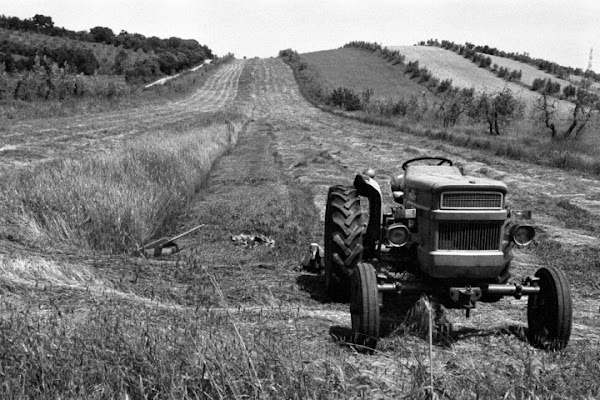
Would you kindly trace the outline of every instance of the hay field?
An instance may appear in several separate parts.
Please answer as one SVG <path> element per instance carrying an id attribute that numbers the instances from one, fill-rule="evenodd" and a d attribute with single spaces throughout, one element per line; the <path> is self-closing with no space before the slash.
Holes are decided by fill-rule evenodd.
<path id="1" fill-rule="evenodd" d="M 451 79 L 454 86 L 468 88 L 472 87 L 479 92 L 495 93 L 508 89 L 527 104 L 532 106 L 538 99 L 540 95 L 519 84 L 508 82 L 485 69 L 479 67 L 470 61 L 451 51 L 437 47 L 423 46 L 387 46 L 393 50 L 397 50 L 406 57 L 406 61 L 419 61 L 419 65 L 431 71 L 433 75 L 441 80 L 446 79 Z M 568 112 L 572 107 L 570 103 L 557 99 L 559 109 L 563 112 Z M 525 68 L 526 64 L 517 63 Z M 515 66 L 511 69 L 522 69 Z"/>
<path id="2" fill-rule="evenodd" d="M 567 80 L 560 79 L 555 76 L 530 65 L 514 60 L 508 58 L 490 55 L 485 56 L 489 56 L 492 61 L 492 65 L 496 64 L 500 67 L 504 67 L 510 70 L 521 70 L 522 72 L 521 82 L 530 87 L 535 79 L 549 79 L 560 84 L 562 89 L 572 83 Z"/>
<path id="3" fill-rule="evenodd" d="M 181 240 L 182 251 L 156 260 L 84 251 L 78 248 L 31 248 L 0 231 L 0 399 L 295 399 L 564 398 L 599 398 L 598 287 L 599 209 L 600 181 L 564 171 L 504 159 L 484 150 L 464 149 L 395 127 L 370 125 L 319 110 L 302 98 L 291 70 L 277 58 L 245 61 L 234 97 L 225 86 L 207 106 L 228 97 L 225 107 L 250 110 L 248 122 L 240 132 L 238 144 L 215 164 L 205 185 L 198 189 L 177 226 L 178 233 L 203 222 L 206 226 Z M 502 178 L 511 189 L 511 204 L 534 209 L 539 245 L 518 254 L 514 263 L 515 278 L 526 275 L 541 265 L 563 266 L 575 289 L 574 331 L 567 351 L 554 354 L 530 347 L 523 334 L 526 323 L 524 299 L 505 299 L 496 304 L 479 304 L 469 321 L 453 309 L 448 313 L 456 329 L 441 343 L 431 346 L 416 333 L 403 328 L 386 333 L 374 355 L 359 354 L 347 345 L 351 317 L 348 305 L 332 302 L 325 294 L 322 276 L 298 268 L 310 242 L 322 242 L 326 189 L 333 184 L 351 184 L 354 173 L 372 165 L 384 189 L 406 159 L 433 153 L 450 158 L 472 175 Z M 261 234 L 275 240 L 275 246 L 240 246 L 230 238 L 237 233 Z M 194 99 L 200 104 L 216 88 L 206 86 Z M 191 103 L 182 104 L 182 113 L 202 114 Z M 159 119 L 151 119 L 147 130 L 164 128 Z M 42 216 L 48 216 L 53 207 L 40 207 Z M 434 393 L 428 387 L 432 375 Z M 401 316 L 394 322 L 402 326 Z"/>
<path id="4" fill-rule="evenodd" d="M 517 95 L 523 96 L 527 96 L 528 90 L 517 84 L 509 82 L 495 76 L 489 71 L 478 67 L 470 61 L 453 52 L 441 48 L 426 46 L 389 46 L 390 49 L 397 50 L 406 57 L 406 61 L 418 61 L 421 67 L 425 67 L 433 73 L 433 75 L 441 80 L 446 79 L 451 79 L 454 86 L 468 88 L 473 87 L 476 91 L 492 93 L 501 91 L 507 88 Z"/>

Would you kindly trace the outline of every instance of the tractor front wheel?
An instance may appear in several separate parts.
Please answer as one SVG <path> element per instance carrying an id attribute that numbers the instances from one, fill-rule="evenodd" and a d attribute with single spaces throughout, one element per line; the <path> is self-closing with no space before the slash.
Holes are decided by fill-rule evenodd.
<path id="1" fill-rule="evenodd" d="M 352 274 L 351 285 L 351 303 L 350 307 L 353 336 L 353 342 L 358 350 L 372 353 L 375 349 L 379 338 L 380 320 L 380 310 L 379 297 L 377 285 L 376 271 L 372 265 L 367 263 L 359 262 Z"/>
<path id="2" fill-rule="evenodd" d="M 565 274 L 560 270 L 553 267 L 542 267 L 534 275 L 539 278 L 538 284 L 540 288 L 539 294 L 529 296 L 527 317 L 528 321 L 528 340 L 536 347 L 551 351 L 561 350 L 565 348 L 569 340 L 572 324 L 572 301 L 569 283 Z"/>
<path id="3" fill-rule="evenodd" d="M 329 189 L 326 206 L 324 239 L 325 251 L 325 285 L 327 293 L 332 300 L 345 302 L 349 299 L 350 276 L 352 271 L 361 259 L 363 248 L 362 238 L 364 227 L 361 220 L 362 215 L 359 197 L 356 188 L 344 186 L 334 186 Z"/>

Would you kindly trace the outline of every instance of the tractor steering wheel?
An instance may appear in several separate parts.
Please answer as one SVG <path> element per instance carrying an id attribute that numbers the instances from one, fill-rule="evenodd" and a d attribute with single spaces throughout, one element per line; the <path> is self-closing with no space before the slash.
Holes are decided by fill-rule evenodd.
<path id="1" fill-rule="evenodd" d="M 453 164 L 452 161 L 446 158 L 442 157 L 417 157 L 419 158 L 414 158 L 407 161 L 402 164 L 402 170 L 406 171 L 407 168 L 411 163 L 424 160 L 429 160 L 440 161 L 436 164 L 439 166 L 446 164 L 450 166 L 454 165 Z"/>

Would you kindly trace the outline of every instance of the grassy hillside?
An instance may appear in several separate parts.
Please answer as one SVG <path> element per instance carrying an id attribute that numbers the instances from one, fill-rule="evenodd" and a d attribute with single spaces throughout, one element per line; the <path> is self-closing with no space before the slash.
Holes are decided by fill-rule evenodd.
<path id="1" fill-rule="evenodd" d="M 432 136 L 468 146 L 488 149 L 493 153 L 519 159 L 533 160 L 541 164 L 577 169 L 600 174 L 600 165 L 596 160 L 600 159 L 599 126 L 598 118 L 592 119 L 579 139 L 573 141 L 551 140 L 549 132 L 536 108 L 541 96 L 521 83 L 509 82 L 451 51 L 436 47 L 424 46 L 395 47 L 404 58 L 404 63 L 387 62 L 383 50 L 366 50 L 359 48 L 346 47 L 342 49 L 302 54 L 300 62 L 307 65 L 307 70 L 318 69 L 323 87 L 330 89 L 334 87 L 347 87 L 359 93 L 367 88 L 373 89 L 373 99 L 405 96 L 404 107 L 408 107 L 408 113 L 384 113 L 381 104 L 376 101 L 362 107 L 363 111 L 352 113 L 354 117 L 376 122 L 393 124 L 405 129 L 408 125 L 416 134 Z M 486 118 L 474 120 L 465 109 L 457 123 L 445 124 L 443 113 L 454 107 L 464 107 L 439 91 L 439 83 L 444 80 L 451 80 L 454 88 L 474 88 L 477 94 L 470 105 L 477 105 L 483 92 L 495 96 L 507 88 L 520 103 L 523 111 L 511 121 L 507 121 L 500 136 L 489 135 Z M 564 130 L 571 123 L 570 118 L 573 103 L 552 98 L 556 105 L 555 123 L 558 130 Z M 418 61 L 419 68 L 426 68 L 438 83 L 433 87 L 431 81 L 419 83 L 419 79 L 411 79 L 405 72 L 410 61 Z M 415 103 L 409 94 L 424 93 L 429 105 L 420 105 L 411 115 L 410 108 Z M 527 65 L 511 64 L 514 69 L 521 69 L 533 76 Z M 394 103 L 391 108 L 400 109 Z"/>
<path id="2" fill-rule="evenodd" d="M 406 97 L 423 92 L 424 88 L 404 74 L 402 68 L 393 65 L 378 57 L 374 57 L 369 53 L 358 49 L 348 48 L 336 49 L 301 54 L 303 59 L 318 70 L 327 88 L 332 89 L 339 87 L 346 87 L 360 93 L 368 89 L 373 89 L 375 99 L 395 99 L 402 96 Z"/>

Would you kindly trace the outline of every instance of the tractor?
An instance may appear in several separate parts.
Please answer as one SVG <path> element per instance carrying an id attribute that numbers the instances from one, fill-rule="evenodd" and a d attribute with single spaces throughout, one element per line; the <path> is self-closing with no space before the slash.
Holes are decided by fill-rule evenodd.
<path id="1" fill-rule="evenodd" d="M 375 350 L 380 334 L 381 310 L 385 299 L 392 295 L 400 299 L 424 295 L 448 309 L 464 309 L 467 318 L 478 302 L 496 302 L 506 295 L 517 299 L 527 295 L 527 338 L 533 346 L 551 351 L 564 349 L 570 337 L 572 322 L 572 302 L 569 283 L 564 272 L 551 266 L 542 267 L 532 276 L 516 281 L 511 280 L 511 265 L 513 249 L 531 245 L 536 231 L 528 222 L 532 211 L 511 209 L 506 203 L 507 187 L 503 182 L 487 178 L 464 175 L 452 161 L 443 157 L 420 157 L 405 161 L 401 173 L 391 178 L 393 205 L 384 211 L 382 193 L 372 168 L 356 175 L 353 186 L 336 185 L 329 188 L 326 205 L 324 241 L 324 276 L 326 292 L 334 301 L 350 301 L 353 343 L 371 351 Z"/>

